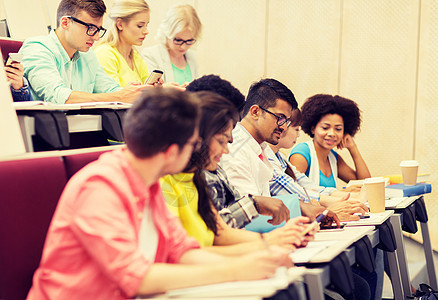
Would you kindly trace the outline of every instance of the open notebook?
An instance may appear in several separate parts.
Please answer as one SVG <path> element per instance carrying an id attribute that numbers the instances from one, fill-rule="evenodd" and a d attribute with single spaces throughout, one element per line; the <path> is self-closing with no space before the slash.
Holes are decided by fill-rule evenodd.
<path id="1" fill-rule="evenodd" d="M 223 297 L 252 296 L 269 297 L 276 293 L 279 290 L 286 288 L 289 284 L 289 279 L 288 270 L 284 267 L 282 267 L 277 269 L 275 276 L 271 278 L 262 280 L 229 282 L 217 284 L 205 285 L 197 287 L 178 289 L 169 291 L 164 295 L 165 297 L 202 298 L 207 299 L 213 297 Z"/>

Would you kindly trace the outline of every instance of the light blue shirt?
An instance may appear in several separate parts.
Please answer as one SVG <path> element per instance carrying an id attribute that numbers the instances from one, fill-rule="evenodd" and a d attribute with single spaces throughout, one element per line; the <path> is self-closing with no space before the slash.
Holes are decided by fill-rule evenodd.
<path id="1" fill-rule="evenodd" d="M 72 91 L 80 91 L 90 93 L 107 93 L 117 91 L 121 89 L 120 85 L 113 79 L 108 76 L 100 65 L 92 48 L 87 52 L 81 52 L 77 51 L 71 60 L 61 44 L 53 29 L 48 36 L 41 36 L 28 39 L 25 41 L 19 52 L 23 54 L 24 75 L 28 79 L 33 99 L 62 104 L 68 99 Z"/>

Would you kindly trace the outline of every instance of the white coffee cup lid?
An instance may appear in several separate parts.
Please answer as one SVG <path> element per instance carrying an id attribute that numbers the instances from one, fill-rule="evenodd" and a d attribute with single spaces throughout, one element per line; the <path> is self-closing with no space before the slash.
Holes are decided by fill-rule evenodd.
<path id="1" fill-rule="evenodd" d="M 414 160 L 404 160 L 406 161 L 402 161 L 400 164 L 401 167 L 418 167 L 419 165 L 418 161 Z"/>
<path id="2" fill-rule="evenodd" d="M 367 178 L 364 180 L 364 184 L 369 184 L 380 183 L 385 182 L 385 178 L 381 177 L 370 177 L 372 178 Z"/>

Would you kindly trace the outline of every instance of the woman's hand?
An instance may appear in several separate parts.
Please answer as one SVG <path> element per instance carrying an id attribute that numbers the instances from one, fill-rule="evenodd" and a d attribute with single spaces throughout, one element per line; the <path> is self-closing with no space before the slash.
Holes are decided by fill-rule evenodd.
<path id="1" fill-rule="evenodd" d="M 355 146 L 357 146 L 356 145 L 352 136 L 348 134 L 345 134 L 341 142 L 337 147 L 340 151 L 341 150 L 344 148 L 349 149 Z"/>

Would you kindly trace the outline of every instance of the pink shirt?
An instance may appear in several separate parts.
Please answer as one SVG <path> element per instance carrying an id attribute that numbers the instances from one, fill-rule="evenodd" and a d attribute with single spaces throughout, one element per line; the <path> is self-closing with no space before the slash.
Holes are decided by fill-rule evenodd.
<path id="1" fill-rule="evenodd" d="M 146 259 L 139 248 L 139 232 L 145 205 L 149 205 L 158 235 L 158 246 L 154 262 L 169 263 L 177 263 L 182 255 L 189 249 L 198 248 L 199 244 L 193 239 L 188 237 L 178 220 L 167 208 L 158 182 L 148 187 L 127 160 L 122 149 L 100 155 L 99 159 L 78 172 L 68 183 L 60 199 L 48 232 L 40 265 L 34 275 L 32 287 L 28 295 L 28 299 L 121 299 L 134 296 L 153 262 Z"/>

